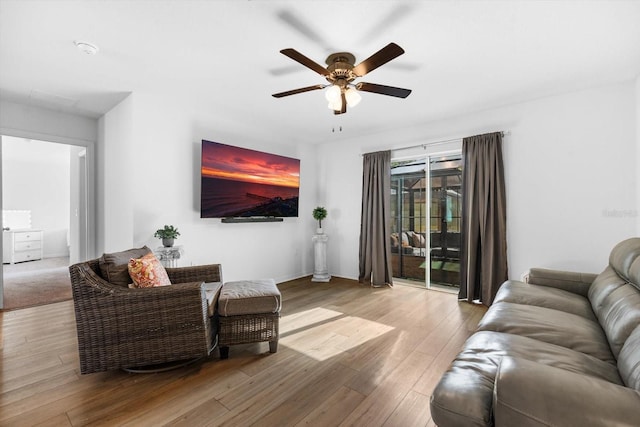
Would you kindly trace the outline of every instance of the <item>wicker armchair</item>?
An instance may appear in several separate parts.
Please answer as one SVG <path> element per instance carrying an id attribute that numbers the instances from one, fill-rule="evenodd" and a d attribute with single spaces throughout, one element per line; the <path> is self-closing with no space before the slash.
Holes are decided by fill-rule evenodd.
<path id="1" fill-rule="evenodd" d="M 191 359 L 209 355 L 215 345 L 217 334 L 216 316 L 209 317 L 207 301 L 204 282 L 222 282 L 220 264 L 166 269 L 172 285 L 162 287 L 139 289 L 130 289 L 109 283 L 101 277 L 98 259 L 69 266 L 70 271 L 77 329 L 80 366 L 81 374 L 124 368 L 132 368 L 162 364 L 168 362 Z"/>

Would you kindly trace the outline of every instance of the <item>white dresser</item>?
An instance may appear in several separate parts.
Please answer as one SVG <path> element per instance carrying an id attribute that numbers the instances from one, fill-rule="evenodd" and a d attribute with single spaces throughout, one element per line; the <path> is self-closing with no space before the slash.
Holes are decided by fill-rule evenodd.
<path id="1" fill-rule="evenodd" d="M 25 261 L 38 260 L 42 259 L 43 255 L 43 234 L 42 230 L 25 229 L 21 230 L 17 230 L 3 231 L 3 263 L 7 263 L 12 264 Z"/>

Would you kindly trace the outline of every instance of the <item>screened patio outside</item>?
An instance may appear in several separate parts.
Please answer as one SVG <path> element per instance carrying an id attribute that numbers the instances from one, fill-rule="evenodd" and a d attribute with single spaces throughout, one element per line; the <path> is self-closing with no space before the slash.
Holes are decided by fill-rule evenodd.
<path id="1" fill-rule="evenodd" d="M 424 159 L 392 163 L 391 176 L 391 210 L 392 214 L 391 237 L 392 264 L 393 276 L 429 286 L 445 286 L 451 288 L 458 288 L 460 283 L 460 244 L 462 191 L 461 184 L 462 161 L 459 155 L 452 157 L 430 158 L 429 163 Z M 430 265 L 429 271 L 425 270 Z"/>

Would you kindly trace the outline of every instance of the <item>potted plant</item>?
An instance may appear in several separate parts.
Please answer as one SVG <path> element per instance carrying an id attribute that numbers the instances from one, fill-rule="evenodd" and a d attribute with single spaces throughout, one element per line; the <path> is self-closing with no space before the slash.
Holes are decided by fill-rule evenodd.
<path id="1" fill-rule="evenodd" d="M 172 225 L 164 225 L 165 228 L 159 229 L 155 232 L 154 237 L 162 239 L 162 243 L 164 247 L 169 247 L 173 246 L 175 240 L 180 234 L 177 228 Z"/>
<path id="2" fill-rule="evenodd" d="M 323 233 L 322 226 L 322 220 L 326 218 L 327 216 L 327 210 L 323 207 L 317 206 L 313 211 L 313 215 L 314 219 L 318 220 L 319 224 L 317 231 L 318 235 Z"/>

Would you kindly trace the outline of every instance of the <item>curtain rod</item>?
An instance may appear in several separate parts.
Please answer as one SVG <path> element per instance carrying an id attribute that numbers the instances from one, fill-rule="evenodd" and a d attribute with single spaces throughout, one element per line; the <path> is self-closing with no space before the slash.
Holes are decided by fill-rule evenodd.
<path id="1" fill-rule="evenodd" d="M 420 147 L 425 148 L 429 146 L 441 145 L 449 143 L 454 142 L 462 141 L 463 137 L 456 138 L 445 140 L 441 140 L 424 143 L 411 146 L 398 148 L 396 149 L 392 149 L 392 151 L 397 151 L 410 149 Z M 510 131 L 500 131 L 502 137 L 506 136 L 510 134 Z"/>
<path id="2" fill-rule="evenodd" d="M 441 145 L 453 142 L 461 141 L 464 138 L 463 137 L 455 138 L 451 139 L 434 141 L 405 147 L 391 149 L 391 151 L 398 151 L 411 149 L 421 147 L 424 149 L 429 146 Z M 500 132 L 503 137 L 510 135 L 510 131 L 501 131 Z"/>

